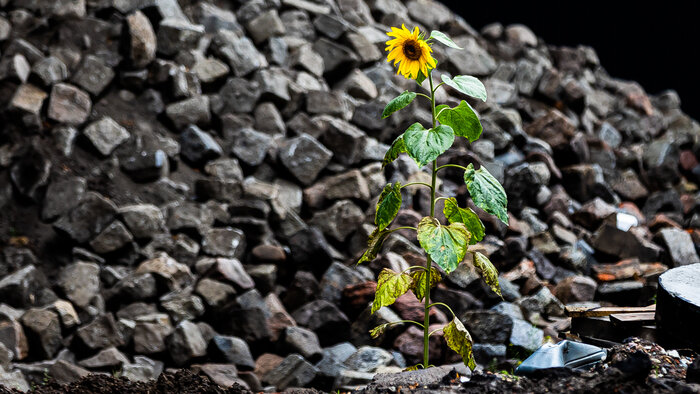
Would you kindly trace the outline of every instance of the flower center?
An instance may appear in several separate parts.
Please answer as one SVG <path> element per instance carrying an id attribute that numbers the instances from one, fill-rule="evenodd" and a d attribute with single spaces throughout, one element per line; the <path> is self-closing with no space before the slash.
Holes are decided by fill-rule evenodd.
<path id="1" fill-rule="evenodd" d="M 420 45 L 416 40 L 406 40 L 403 44 L 403 54 L 410 60 L 415 61 L 421 59 L 422 51 Z"/>

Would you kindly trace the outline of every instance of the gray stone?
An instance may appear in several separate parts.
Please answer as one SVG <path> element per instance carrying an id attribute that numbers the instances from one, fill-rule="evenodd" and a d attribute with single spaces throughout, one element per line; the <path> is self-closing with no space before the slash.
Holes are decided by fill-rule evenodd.
<path id="1" fill-rule="evenodd" d="M 54 85 L 50 96 L 47 115 L 51 119 L 57 122 L 72 125 L 79 125 L 85 122 L 90 114 L 92 103 L 88 94 L 74 86 L 62 83 L 59 83 Z"/>
<path id="2" fill-rule="evenodd" d="M 212 110 L 220 116 L 231 113 L 247 113 L 252 112 L 261 94 L 260 86 L 257 82 L 248 80 L 241 78 L 229 78 L 221 89 L 217 97 L 212 99 Z"/>
<path id="3" fill-rule="evenodd" d="M 5 371 L 4 369 L 0 369 L 0 386 L 7 388 L 15 389 L 24 392 L 29 392 L 31 388 L 29 384 L 21 371 Z"/>
<path id="4" fill-rule="evenodd" d="M 318 77 L 322 77 L 324 70 L 324 59 L 316 52 L 310 44 L 305 44 L 293 51 L 290 60 L 290 65 L 305 70 Z"/>
<path id="5" fill-rule="evenodd" d="M 24 123 L 33 126 L 40 126 L 41 122 L 39 118 L 44 101 L 48 97 L 47 93 L 35 86 L 30 84 L 23 84 L 16 90 L 9 103 L 8 108 L 24 117 Z"/>
<path id="6" fill-rule="evenodd" d="M 205 233 L 202 242 L 202 247 L 205 253 L 210 255 L 237 258 L 241 258 L 246 247 L 245 237 L 242 231 L 238 229 L 228 227 L 226 228 L 218 228 L 212 229 Z"/>
<path id="7" fill-rule="evenodd" d="M 110 222 L 114 219 L 117 209 L 113 202 L 97 193 L 93 192 L 87 192 L 81 203 L 54 223 L 54 227 L 63 232 L 76 242 L 83 243 L 88 241 L 105 229 Z"/>
<path id="8" fill-rule="evenodd" d="M 227 62 L 236 77 L 243 77 L 257 70 L 266 65 L 264 57 L 257 49 L 251 40 L 247 37 L 238 37 L 227 34 L 221 33 L 213 39 L 213 50 L 218 56 Z"/>
<path id="9" fill-rule="evenodd" d="M 205 310 L 204 303 L 200 297 L 192 294 L 190 289 L 180 291 L 175 291 L 164 295 L 159 299 L 161 308 L 169 313 L 174 323 L 178 323 L 185 320 L 194 320 L 204 314 Z"/>
<path id="10" fill-rule="evenodd" d="M 333 153 L 310 135 L 303 134 L 299 136 L 285 141 L 280 144 L 279 158 L 283 165 L 303 184 L 307 185 L 311 184 L 330 161 Z"/>
<path id="11" fill-rule="evenodd" d="M 697 253 L 691 236 L 686 232 L 680 229 L 669 227 L 661 230 L 660 229 L 659 236 L 667 250 L 670 264 L 669 265 L 673 267 L 700 263 L 700 258 Z"/>
<path id="12" fill-rule="evenodd" d="M 37 269 L 34 265 L 28 265 L 0 279 L 0 297 L 6 303 L 15 307 L 25 307 L 54 301 L 56 296 L 51 292 L 45 292 L 48 288 L 47 280 L 43 273 Z M 45 297 L 51 299 L 44 299 Z"/>
<path id="13" fill-rule="evenodd" d="M 349 340 L 350 336 L 350 322 L 347 316 L 343 313 L 333 304 L 324 300 L 317 300 L 306 304 L 295 311 L 292 315 L 294 319 L 300 326 L 308 328 L 316 333 L 319 339 L 321 346 L 328 346 L 340 342 Z"/>
<path id="14" fill-rule="evenodd" d="M 359 33 L 347 33 L 347 39 L 355 53 L 358 55 L 360 63 L 363 65 L 367 65 L 380 60 L 383 56 L 382 52 L 378 49 L 376 44 L 369 40 L 365 34 Z"/>
<path id="15" fill-rule="evenodd" d="M 513 326 L 510 338 L 510 344 L 518 348 L 526 349 L 526 351 L 533 352 L 539 348 L 542 344 L 544 337 L 543 331 L 525 320 L 517 319 L 513 319 Z"/>
<path id="16" fill-rule="evenodd" d="M 190 321 L 184 321 L 177 325 L 173 333 L 167 339 L 168 350 L 171 357 L 177 365 L 183 365 L 192 359 L 206 355 L 206 343 L 198 326 Z"/>
<path id="17" fill-rule="evenodd" d="M 306 98 L 306 109 L 308 113 L 312 115 L 325 114 L 337 117 L 343 117 L 348 110 L 347 104 L 342 94 L 337 91 L 314 90 L 307 93 Z"/>
<path id="18" fill-rule="evenodd" d="M 204 3 L 200 3 L 192 7 L 188 8 L 188 13 L 195 22 L 204 26 L 207 33 L 216 33 L 222 30 L 225 30 L 241 34 L 243 33 L 241 26 L 240 26 L 234 13 L 226 9 L 220 8 L 212 4 Z"/>
<path id="19" fill-rule="evenodd" d="M 157 379 L 164 367 L 163 362 L 152 360 L 143 356 L 134 356 L 134 363 L 124 365 L 121 376 L 132 381 L 138 381 L 145 382 Z"/>
<path id="20" fill-rule="evenodd" d="M 212 340 L 212 347 L 220 354 L 224 361 L 236 365 L 237 368 L 241 370 L 253 370 L 255 367 L 255 362 L 251 354 L 248 346 L 246 342 L 240 338 L 236 337 L 216 335 Z"/>
<path id="21" fill-rule="evenodd" d="M 229 75 L 229 68 L 224 62 L 212 57 L 199 59 L 195 64 L 192 70 L 201 82 L 206 84 L 214 82 Z"/>
<path id="22" fill-rule="evenodd" d="M 248 384 L 243 379 L 239 378 L 237 369 L 234 365 L 226 364 L 216 364 L 208 363 L 206 364 L 198 364 L 192 366 L 193 370 L 205 375 L 214 383 L 222 387 L 229 387 L 233 388 L 232 386 L 236 385 L 236 389 L 243 387 L 247 388 Z"/>
<path id="23" fill-rule="evenodd" d="M 356 127 L 340 119 L 324 116 L 322 118 L 325 123 L 327 128 L 320 141 L 333 152 L 335 160 L 342 164 L 349 165 L 357 163 L 361 157 L 366 138 L 366 134 Z"/>
<path id="24" fill-rule="evenodd" d="M 52 358 L 62 346 L 62 338 L 59 317 L 55 312 L 45 309 L 31 308 L 22 316 L 21 321 L 26 330 L 25 331 L 30 342 L 39 344 L 40 348 L 32 348 L 31 350 L 36 351 L 36 354 L 43 358 Z"/>
<path id="25" fill-rule="evenodd" d="M 353 53 L 350 49 L 325 38 L 321 38 L 313 44 L 313 50 L 322 57 L 324 62 L 324 73 L 348 70 L 355 68 L 359 63 L 359 59 L 357 55 Z"/>
<path id="26" fill-rule="evenodd" d="M 49 184 L 44 201 L 41 215 L 43 220 L 52 220 L 68 212 L 77 206 L 82 200 L 87 188 L 87 183 L 85 179 L 80 177 L 67 177 L 55 180 Z"/>
<path id="27" fill-rule="evenodd" d="M 322 357 L 322 350 L 319 343 L 319 339 L 313 331 L 300 327 L 293 326 L 291 327 L 286 327 L 284 331 L 284 342 L 288 350 L 293 353 L 299 353 L 306 359 L 313 363 L 319 361 Z"/>
<path id="28" fill-rule="evenodd" d="M 130 138 L 129 132 L 110 117 L 103 117 L 103 118 L 90 124 L 84 129 L 83 133 L 91 142 L 94 147 L 104 156 L 110 155 L 114 149 Z"/>
<path id="29" fill-rule="evenodd" d="M 284 35 L 286 31 L 285 27 L 276 10 L 272 9 L 273 10 L 268 10 L 262 13 L 247 23 L 246 27 L 256 44 L 261 44 L 268 40 L 271 37 Z"/>
<path id="30" fill-rule="evenodd" d="M 205 303 L 211 308 L 215 310 L 223 306 L 234 298 L 236 291 L 232 286 L 218 281 L 207 278 L 202 278 L 197 284 L 195 290 L 197 294 L 201 296 Z"/>
<path id="31" fill-rule="evenodd" d="M 378 94 L 378 90 L 374 83 L 365 73 L 358 69 L 356 69 L 338 84 L 337 88 L 341 88 L 347 91 L 353 97 L 364 100 L 370 100 L 376 98 Z"/>
<path id="32" fill-rule="evenodd" d="M 193 284 L 194 280 L 194 276 L 187 265 L 178 262 L 164 253 L 160 253 L 155 257 L 145 261 L 139 265 L 135 272 L 137 274 L 151 273 L 159 276 L 166 280 L 171 290 L 179 290 L 187 287 Z"/>
<path id="33" fill-rule="evenodd" d="M 52 56 L 48 56 L 35 63 L 32 67 L 31 74 L 37 78 L 43 85 L 49 87 L 56 83 L 63 81 L 68 78 L 68 71 L 66 66 L 59 58 Z"/>
<path id="34" fill-rule="evenodd" d="M 173 329 L 167 317 L 164 313 L 161 319 L 165 322 L 157 321 L 137 321 L 133 331 L 134 352 L 141 354 L 154 354 L 163 352 L 167 349 L 166 342 L 167 336 L 171 334 Z M 146 315 L 138 320 L 147 320 L 150 316 Z"/>
<path id="35" fill-rule="evenodd" d="M 405 5 L 411 18 L 428 27 L 437 29 L 454 18 L 453 13 L 443 4 L 427 0 L 414 0 Z"/>
<path id="36" fill-rule="evenodd" d="M 79 86 L 94 96 L 99 95 L 111 82 L 115 75 L 113 69 L 96 56 L 88 55 L 84 59 L 80 67 L 73 75 L 71 79 L 73 83 Z"/>
<path id="37" fill-rule="evenodd" d="M 345 241 L 347 237 L 358 229 L 360 225 L 364 220 L 365 216 L 362 210 L 350 200 L 339 200 L 330 207 L 325 210 L 314 213 L 310 223 L 318 227 L 327 235 L 341 242 Z"/>
<path id="38" fill-rule="evenodd" d="M 248 275 L 240 261 L 234 258 L 204 258 L 197 262 L 196 267 L 198 272 L 220 277 L 233 284 L 240 290 L 246 290 L 254 288 L 255 284 L 251 277 Z"/>
<path id="39" fill-rule="evenodd" d="M 265 133 L 275 135 L 280 134 L 284 135 L 286 131 L 286 126 L 282 117 L 282 116 L 276 106 L 273 103 L 265 102 L 260 104 L 256 107 L 254 112 L 255 122 L 255 128 Z"/>
<path id="40" fill-rule="evenodd" d="M 344 365 L 348 367 L 351 370 L 363 372 L 375 372 L 382 367 L 389 365 L 394 359 L 391 353 L 379 347 L 366 346 L 362 346 L 353 354 L 349 358 L 345 360 Z"/>
<path id="41" fill-rule="evenodd" d="M 0 78 L 14 80 L 22 83 L 26 82 L 31 70 L 31 65 L 23 55 L 19 54 L 11 56 L 6 55 L 0 63 Z"/>
<path id="42" fill-rule="evenodd" d="M 75 333 L 74 341 L 78 341 L 83 346 L 91 351 L 95 351 L 106 348 L 123 346 L 125 341 L 119 328 L 112 314 L 105 314 L 97 317 L 91 322 L 79 328 Z"/>
<path id="43" fill-rule="evenodd" d="M 236 131 L 232 136 L 235 139 L 232 147 L 232 153 L 241 161 L 251 166 L 257 166 L 262 163 L 270 150 L 274 145 L 274 141 L 272 137 L 266 134 L 250 128 L 243 128 Z"/>
<path id="44" fill-rule="evenodd" d="M 491 74 L 496 70 L 497 66 L 496 62 L 490 54 L 472 37 L 464 36 L 455 38 L 455 42 L 464 49 L 463 50 L 447 49 L 447 63 L 452 67 L 456 74 L 467 75 L 483 76 Z"/>
<path id="45" fill-rule="evenodd" d="M 121 369 L 125 365 L 130 363 L 128 358 L 121 352 L 114 347 L 110 347 L 99 352 L 93 356 L 78 362 L 79 365 L 86 368 L 97 369 Z"/>
<path id="46" fill-rule="evenodd" d="M 180 130 L 189 125 L 198 125 L 203 127 L 209 124 L 211 120 L 210 103 L 209 97 L 205 95 L 201 95 L 170 104 L 165 109 L 166 114 L 175 127 Z"/>
<path id="47" fill-rule="evenodd" d="M 98 264 L 87 262 L 76 262 L 63 268 L 58 278 L 58 285 L 69 300 L 79 307 L 84 308 L 89 305 L 95 296 L 99 294 L 100 287 L 100 268 Z"/>
<path id="48" fill-rule="evenodd" d="M 151 63 L 155 58 L 157 45 L 156 38 L 153 28 L 148 18 L 140 11 L 137 11 L 126 18 L 127 26 L 130 37 L 129 44 L 129 57 L 133 66 L 139 68 L 145 67 Z"/>
<path id="49" fill-rule="evenodd" d="M 66 126 L 57 126 L 52 129 L 52 135 L 54 143 L 59 152 L 66 156 L 71 156 L 73 149 L 73 144 L 78 132 L 74 127 Z"/>
<path id="50" fill-rule="evenodd" d="M 157 35 L 157 52 L 170 57 L 180 51 L 185 51 L 191 49 L 195 49 L 200 39 L 204 34 L 204 27 L 200 25 L 195 25 L 190 23 L 184 18 L 168 18 L 160 22 Z"/>
<path id="51" fill-rule="evenodd" d="M 181 156 L 190 163 L 197 166 L 205 164 L 209 161 L 217 158 L 223 155 L 223 151 L 217 142 L 213 139 L 209 133 L 203 131 L 196 126 L 192 125 L 185 129 L 185 130 L 180 136 L 181 152 Z"/>
<path id="52" fill-rule="evenodd" d="M 313 380 L 318 372 L 318 369 L 311 364 L 298 354 L 290 354 L 278 365 L 262 377 L 262 381 L 274 386 L 279 390 L 284 390 L 289 387 L 304 387 Z"/>
<path id="53" fill-rule="evenodd" d="M 470 311 L 460 316 L 460 320 L 464 323 L 472 336 L 475 342 L 498 344 L 507 344 L 511 334 L 513 325 L 513 318 L 496 311 Z"/>
<path id="54" fill-rule="evenodd" d="M 289 82 L 288 78 L 282 70 L 274 68 L 259 70 L 255 75 L 255 79 L 258 83 L 260 87 L 261 99 L 273 101 L 279 105 L 283 105 L 290 101 L 291 99 L 289 92 Z"/>
<path id="55" fill-rule="evenodd" d="M 118 212 L 133 236 L 138 239 L 144 239 L 151 238 L 156 234 L 162 233 L 166 231 L 165 220 L 161 210 L 154 205 L 148 204 L 139 204 L 120 207 Z"/>

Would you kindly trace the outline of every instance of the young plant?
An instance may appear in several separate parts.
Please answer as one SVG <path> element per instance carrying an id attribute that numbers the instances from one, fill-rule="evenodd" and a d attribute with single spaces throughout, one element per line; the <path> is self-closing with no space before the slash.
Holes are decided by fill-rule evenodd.
<path id="1" fill-rule="evenodd" d="M 432 184 L 417 182 L 402 185 L 398 182 L 386 185 L 378 200 L 375 218 L 376 229 L 369 236 L 368 247 L 357 264 L 374 259 L 386 238 L 394 231 L 408 228 L 416 231 L 418 242 L 427 253 L 426 266 L 413 266 L 401 272 L 384 269 L 379 275 L 371 313 L 394 303 L 396 299 L 411 290 L 418 300 L 424 301 L 424 322 L 405 320 L 380 325 L 369 332 L 373 338 L 379 337 L 391 324 L 406 323 L 415 324 L 423 329 L 424 348 L 423 362 L 409 369 L 429 368 L 429 337 L 441 329 L 448 346 L 462 356 L 465 365 L 473 370 L 476 366 L 472 353 L 472 340 L 470 334 L 448 305 L 440 302 L 430 302 L 430 290 L 442 280 L 441 274 L 434 264 L 448 274 L 455 270 L 469 252 L 472 256 L 472 263 L 493 291 L 501 295 L 497 270 L 485 255 L 469 248 L 484 238 L 484 226 L 476 213 L 468 207 L 460 207 L 454 197 L 437 196 L 436 182 L 439 171 L 450 166 L 464 171 L 464 180 L 472 200 L 476 206 L 508 223 L 506 192 L 497 180 L 483 167 L 476 169 L 472 163 L 465 167 L 454 164 L 437 165 L 437 158 L 451 147 L 456 137 L 465 137 L 472 143 L 480 137 L 483 128 L 476 114 L 464 99 L 455 107 L 436 104 L 435 93 L 442 85 L 447 85 L 464 94 L 486 102 L 487 94 L 484 86 L 476 77 L 459 75 L 452 78 L 442 74 L 442 82 L 434 86 L 432 71 L 438 63 L 432 56 L 432 43 L 436 41 L 451 48 L 462 49 L 445 34 L 434 30 L 427 40 L 417 27 L 411 32 L 403 24 L 401 29 L 393 27 L 388 35 L 394 38 L 387 41 L 388 60 L 399 66 L 397 73 L 414 80 L 420 85 L 427 79 L 429 83 L 429 95 L 418 92 L 405 91 L 389 102 L 382 114 L 382 119 L 406 107 L 417 97 L 428 99 L 432 110 L 432 126 L 428 129 L 416 122 L 394 141 L 384 157 L 383 167 L 392 162 L 401 154 L 406 152 L 421 168 L 432 163 Z M 431 193 L 430 216 L 424 217 L 416 227 L 389 228 L 402 204 L 402 188 L 413 185 L 428 187 Z M 429 331 L 429 310 L 435 306 L 442 306 L 452 314 L 452 320 L 439 330 Z M 435 216 L 435 205 L 438 200 L 444 200 L 444 215 L 448 223 L 443 224 Z"/>

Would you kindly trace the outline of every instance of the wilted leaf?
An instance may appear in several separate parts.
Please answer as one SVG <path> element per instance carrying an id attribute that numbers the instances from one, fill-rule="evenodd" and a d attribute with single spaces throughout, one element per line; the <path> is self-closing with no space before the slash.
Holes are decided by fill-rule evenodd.
<path id="1" fill-rule="evenodd" d="M 463 49 L 460 47 L 448 36 L 446 34 L 436 30 L 435 30 L 431 32 L 431 35 L 429 39 L 433 39 L 451 48 L 458 49 Z"/>
<path id="2" fill-rule="evenodd" d="M 462 208 L 457 205 L 457 200 L 453 197 L 445 201 L 443 212 L 445 216 L 450 223 L 463 223 L 472 235 L 470 240 L 470 244 L 474 244 L 482 240 L 485 234 L 485 229 L 484 225 L 475 212 L 469 208 Z"/>
<path id="3" fill-rule="evenodd" d="M 370 312 L 373 313 L 382 307 L 392 305 L 396 299 L 407 292 L 410 288 L 412 281 L 412 277 L 404 273 L 397 273 L 389 269 L 384 268 L 378 276 L 377 288 L 375 292 L 375 298 Z"/>
<path id="4" fill-rule="evenodd" d="M 444 83 L 458 91 L 469 96 L 479 99 L 485 102 L 487 99 L 487 92 L 485 87 L 480 80 L 472 76 L 459 75 L 451 78 L 444 74 L 441 77 Z"/>
<path id="5" fill-rule="evenodd" d="M 403 369 L 403 372 L 410 371 L 417 371 L 422 364 L 418 364 L 416 365 L 410 366 Z"/>
<path id="6" fill-rule="evenodd" d="M 473 164 L 469 164 L 464 174 L 464 179 L 468 190 L 475 205 L 487 212 L 497 216 L 503 223 L 508 224 L 507 203 L 507 196 L 501 184 L 482 166 L 479 170 L 475 170 Z"/>
<path id="7" fill-rule="evenodd" d="M 406 150 L 410 157 L 414 159 L 420 168 L 436 159 L 437 157 L 451 147 L 454 140 L 454 131 L 449 126 L 441 125 L 433 129 L 426 129 L 419 123 L 415 123 L 408 128 L 404 134 L 404 142 Z"/>
<path id="8" fill-rule="evenodd" d="M 384 323 L 370 330 L 370 336 L 375 339 L 384 334 L 384 333 L 388 327 L 388 326 L 393 323 Z"/>
<path id="9" fill-rule="evenodd" d="M 389 164 L 398 158 L 399 155 L 406 152 L 406 149 L 403 138 L 404 135 L 402 134 L 394 140 L 392 144 L 386 153 L 382 162 L 382 168 Z"/>
<path id="10" fill-rule="evenodd" d="M 473 264 L 484 280 L 488 284 L 492 290 L 502 298 L 500 286 L 498 278 L 498 272 L 497 270 L 486 256 L 479 252 L 475 252 L 474 254 Z"/>
<path id="11" fill-rule="evenodd" d="M 399 181 L 393 184 L 387 184 L 383 190 L 379 198 L 376 209 L 375 219 L 375 223 L 379 229 L 386 229 L 396 216 L 402 204 L 401 185 Z"/>
<path id="12" fill-rule="evenodd" d="M 389 117 L 391 114 L 408 106 L 417 96 L 415 92 L 405 91 L 393 99 L 388 103 L 383 111 L 382 115 L 382 119 Z"/>
<path id="13" fill-rule="evenodd" d="M 471 235 L 463 223 L 453 223 L 448 226 L 445 226 L 435 219 L 430 217 L 424 217 L 418 225 L 418 239 L 420 244 L 438 266 L 439 266 L 448 274 L 456 269 L 459 264 L 464 258 Z"/>
<path id="14" fill-rule="evenodd" d="M 449 126 L 453 129 L 455 135 L 468 138 L 470 142 L 476 141 L 480 136 L 483 130 L 482 126 L 477 115 L 468 103 L 464 100 L 457 106 L 451 109 L 446 105 L 441 105 L 435 108 L 438 115 L 438 120 L 441 124 Z"/>
<path id="15" fill-rule="evenodd" d="M 390 233 L 387 229 L 381 230 L 377 228 L 368 236 L 368 248 L 357 263 L 358 265 L 364 262 L 374 260 L 381 249 L 381 248 L 385 239 Z"/>
<path id="16" fill-rule="evenodd" d="M 415 295 L 419 300 L 423 300 L 425 297 L 425 283 L 426 271 L 421 269 L 420 270 L 414 271 L 411 275 L 413 279 L 411 289 Z M 439 271 L 436 267 L 431 267 L 430 271 L 431 275 L 430 280 L 430 289 L 434 288 L 440 281 L 442 279 Z"/>
<path id="17" fill-rule="evenodd" d="M 476 363 L 473 356 L 472 350 L 473 340 L 461 321 L 455 317 L 452 321 L 443 328 L 443 335 L 449 347 L 461 356 L 465 365 L 473 371 L 476 367 Z"/>

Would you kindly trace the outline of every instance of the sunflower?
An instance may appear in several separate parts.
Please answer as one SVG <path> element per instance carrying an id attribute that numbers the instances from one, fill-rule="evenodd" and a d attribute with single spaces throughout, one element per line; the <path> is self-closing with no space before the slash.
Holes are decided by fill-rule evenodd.
<path id="1" fill-rule="evenodd" d="M 432 49 L 416 26 L 412 33 L 403 24 L 401 29 L 392 26 L 392 31 L 387 33 L 387 35 L 394 38 L 387 41 L 386 51 L 390 51 L 387 57 L 387 61 L 391 62 L 393 59 L 395 67 L 399 63 L 397 74 L 401 74 L 405 77 L 411 79 L 417 79 L 420 71 L 424 76 L 428 76 L 428 71 L 436 67 L 436 61 L 431 55 Z"/>

